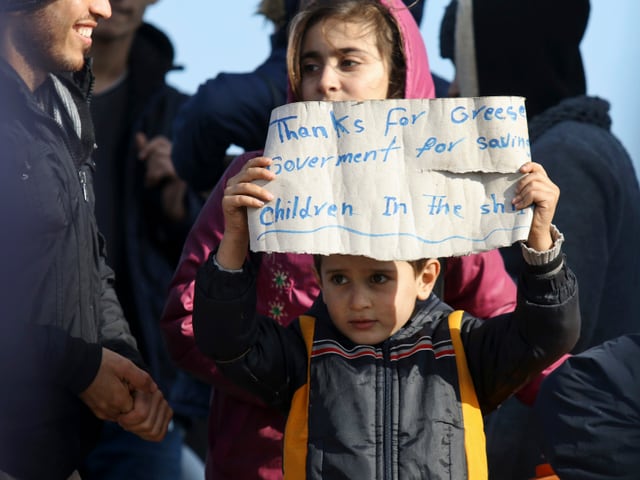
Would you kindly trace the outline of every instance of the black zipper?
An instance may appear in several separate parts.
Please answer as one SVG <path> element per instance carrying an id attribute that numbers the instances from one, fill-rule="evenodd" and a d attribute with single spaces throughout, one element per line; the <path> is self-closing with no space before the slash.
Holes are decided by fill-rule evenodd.
<path id="1" fill-rule="evenodd" d="M 81 169 L 78 170 L 78 174 L 82 190 L 83 197 L 86 203 L 88 201 L 87 180 L 87 175 L 86 171 L 81 168 Z"/>

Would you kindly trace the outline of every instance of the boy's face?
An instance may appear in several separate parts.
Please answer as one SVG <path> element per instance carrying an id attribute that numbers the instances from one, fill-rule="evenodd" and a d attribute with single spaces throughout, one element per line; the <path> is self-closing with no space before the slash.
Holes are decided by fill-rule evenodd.
<path id="1" fill-rule="evenodd" d="M 20 54 L 26 63 L 15 69 L 27 68 L 38 77 L 51 72 L 76 71 L 82 68 L 92 42 L 91 37 L 99 19 L 111 16 L 111 9 L 108 0 L 56 0 L 31 13 L 18 13 L 14 15 L 13 21 L 17 22 L 12 40 L 16 51 Z"/>
<path id="2" fill-rule="evenodd" d="M 377 344 L 387 339 L 405 325 L 413 312 L 417 299 L 424 300 L 429 296 L 440 268 L 437 260 L 429 259 L 422 271 L 416 274 L 411 264 L 403 261 L 381 261 L 361 256 L 333 254 L 323 258 L 319 278 L 324 300 L 334 324 L 346 337 L 358 344 Z"/>
<path id="3" fill-rule="evenodd" d="M 386 99 L 389 85 L 390 67 L 379 51 L 375 32 L 370 28 L 366 28 L 363 24 L 350 22 L 346 23 L 331 19 L 327 19 L 311 27 L 305 35 L 302 44 L 300 60 L 302 81 L 301 86 L 302 101 L 330 101 Z"/>

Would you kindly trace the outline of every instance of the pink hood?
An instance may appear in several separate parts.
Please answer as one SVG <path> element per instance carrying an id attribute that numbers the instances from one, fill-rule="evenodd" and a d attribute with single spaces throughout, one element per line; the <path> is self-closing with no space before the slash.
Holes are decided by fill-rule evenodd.
<path id="1" fill-rule="evenodd" d="M 405 98 L 410 99 L 435 98 L 435 88 L 429 65 L 426 48 L 420 30 L 408 8 L 404 4 L 401 0 L 382 0 L 381 3 L 389 8 L 398 23 L 401 33 L 405 55 L 406 69 L 406 77 Z"/>
<path id="2" fill-rule="evenodd" d="M 404 47 L 406 68 L 405 98 L 414 99 L 435 98 L 435 87 L 431 73 L 426 49 L 420 29 L 410 11 L 401 0 L 381 0 L 382 4 L 388 7 L 398 24 Z M 297 101 L 292 95 L 289 88 L 289 102 Z"/>

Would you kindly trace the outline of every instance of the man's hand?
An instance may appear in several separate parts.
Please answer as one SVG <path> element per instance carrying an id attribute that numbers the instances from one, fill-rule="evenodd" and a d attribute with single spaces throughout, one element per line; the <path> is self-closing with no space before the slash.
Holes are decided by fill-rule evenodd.
<path id="1" fill-rule="evenodd" d="M 99 419 L 116 421 L 121 414 L 134 410 L 134 399 L 131 392 L 137 390 L 151 394 L 158 392 L 158 387 L 148 373 L 138 367 L 128 359 L 106 348 L 102 348 L 102 359 L 97 375 L 87 389 L 79 395 L 81 399 L 93 412 Z"/>
<path id="2" fill-rule="evenodd" d="M 134 391 L 134 407 L 132 411 L 119 416 L 118 422 L 121 427 L 137 435 L 144 440 L 153 441 L 161 441 L 164 437 L 173 414 L 173 412 L 160 390 L 151 393 L 140 391 Z"/>
<path id="3" fill-rule="evenodd" d="M 181 221 L 186 215 L 184 203 L 184 198 L 187 188 L 186 183 L 178 177 L 171 159 L 172 144 L 165 136 L 157 136 L 149 140 L 144 133 L 138 132 L 135 137 L 138 154 L 138 158 L 146 164 L 145 181 L 145 187 L 155 187 L 162 184 L 162 200 L 164 213 L 169 219 L 175 222 Z"/>
<path id="4" fill-rule="evenodd" d="M 136 145 L 138 150 L 138 158 L 146 164 L 145 182 L 145 186 L 150 187 L 155 186 L 168 179 L 177 179 L 178 177 L 173 165 L 171 158 L 172 144 L 165 136 L 157 136 L 149 140 L 144 133 L 138 132 L 135 136 Z"/>

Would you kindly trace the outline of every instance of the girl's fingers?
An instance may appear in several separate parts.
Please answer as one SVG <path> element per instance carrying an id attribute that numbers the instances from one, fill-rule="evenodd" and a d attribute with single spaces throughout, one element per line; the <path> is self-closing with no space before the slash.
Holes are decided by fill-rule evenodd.
<path id="1" fill-rule="evenodd" d="M 243 183 L 253 182 L 257 180 L 262 180 L 269 181 L 275 179 L 275 174 L 266 168 L 272 163 L 271 159 L 266 157 L 256 157 L 256 158 L 249 160 L 237 174 L 229 179 L 227 183 L 227 186 Z"/>
<path id="2" fill-rule="evenodd" d="M 259 180 L 270 181 L 275 177 L 275 174 L 266 168 L 273 162 L 269 157 L 257 157 L 248 161 L 243 167 L 239 173 L 229 179 L 225 188 L 223 201 L 230 207 L 234 208 L 247 207 L 261 207 L 266 202 L 272 200 L 273 196 L 270 192 L 254 182 Z"/>
<path id="3" fill-rule="evenodd" d="M 259 208 L 263 206 L 269 200 L 263 200 L 254 196 L 246 195 L 230 195 L 224 199 L 224 208 L 235 209 L 240 209 L 246 207 L 250 207 Z"/>
<path id="4" fill-rule="evenodd" d="M 224 193 L 225 196 L 249 196 L 264 201 L 269 201 L 273 199 L 273 195 L 266 189 L 254 183 L 244 182 L 227 186 Z"/>

